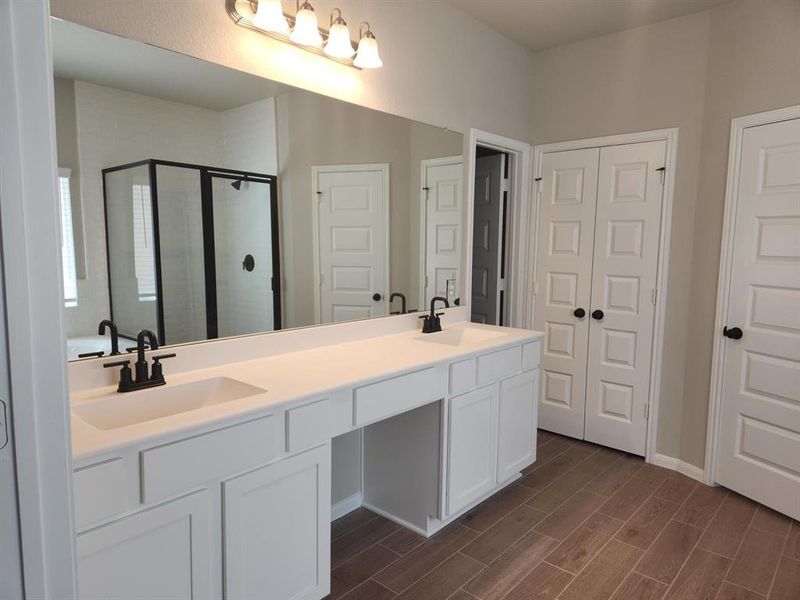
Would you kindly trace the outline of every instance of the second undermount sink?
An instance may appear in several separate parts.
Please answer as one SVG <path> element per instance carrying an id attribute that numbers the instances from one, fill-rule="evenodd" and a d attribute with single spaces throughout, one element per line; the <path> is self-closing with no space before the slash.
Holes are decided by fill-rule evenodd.
<path id="1" fill-rule="evenodd" d="M 216 377 L 183 384 L 169 385 L 126 393 L 115 393 L 96 400 L 74 406 L 73 411 L 85 422 L 101 430 L 111 430 L 199 409 L 205 407 L 265 393 L 264 389 L 227 377 Z"/>
<path id="2" fill-rule="evenodd" d="M 424 334 L 416 338 L 418 340 L 458 347 L 459 346 L 466 346 L 477 345 L 504 337 L 508 335 L 506 332 L 467 326 L 448 328 L 436 333 Z"/>

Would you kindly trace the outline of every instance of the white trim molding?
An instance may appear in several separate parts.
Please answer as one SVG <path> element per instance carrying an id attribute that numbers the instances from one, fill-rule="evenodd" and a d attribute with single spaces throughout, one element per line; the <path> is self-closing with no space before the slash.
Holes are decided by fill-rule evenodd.
<path id="1" fill-rule="evenodd" d="M 48 3 L 12 0 L 0 3 L 0 132 L 0 215 L 6 312 L 12 410 L 24 586 L 26 598 L 77 598 L 74 556 L 71 451 L 66 352 L 63 331 L 63 282 L 61 270 L 52 54 Z"/>
<path id="2" fill-rule="evenodd" d="M 476 146 L 479 145 L 504 152 L 509 155 L 512 186 L 509 195 L 511 207 L 507 229 L 510 233 L 508 252 L 506 293 L 509 319 L 508 326 L 529 327 L 533 323 L 526 320 L 528 314 L 529 284 L 527 278 L 529 257 L 531 252 L 529 229 L 530 217 L 532 146 L 528 143 L 477 129 L 471 128 L 465 139 L 465 184 L 464 245 L 465 251 L 462 258 L 463 270 L 462 304 L 469 305 L 472 287 L 472 262 L 474 185 L 476 165 Z"/>
<path id="3" fill-rule="evenodd" d="M 358 492 L 347 497 L 332 505 L 331 510 L 331 521 L 334 521 L 346 515 L 362 506 L 363 500 L 363 496 L 361 492 Z"/>
<path id="4" fill-rule="evenodd" d="M 657 273 L 656 306 L 650 375 L 649 412 L 645 458 L 649 462 L 655 462 L 657 454 L 657 443 L 661 382 L 661 371 L 666 313 L 665 293 L 667 289 L 673 200 L 676 180 L 678 128 L 663 129 L 539 145 L 534 148 L 534 172 L 537 179 L 541 177 L 543 153 L 658 141 L 666 141 L 664 188 L 662 202 Z M 531 259 L 528 264 L 529 302 L 527 318 L 532 327 L 535 304 L 534 288 L 535 284 L 539 200 L 538 185 L 534 197 L 534 208 L 531 212 L 529 228 L 531 241 Z"/>
<path id="5" fill-rule="evenodd" d="M 701 468 L 676 458 L 656 453 L 651 460 L 652 464 L 676 471 L 705 484 L 705 472 Z"/>
<path id="6" fill-rule="evenodd" d="M 732 255 L 734 240 L 735 218 L 738 206 L 739 180 L 741 165 L 741 154 L 744 132 L 748 128 L 800 118 L 800 104 L 784 108 L 731 119 L 731 125 L 728 166 L 718 282 L 715 325 L 714 331 L 720 333 L 727 321 L 729 292 L 731 281 Z M 710 388 L 705 463 L 705 483 L 712 485 L 716 483 L 719 419 L 720 415 L 725 345 L 721 335 L 715 334 L 714 339 Z"/>

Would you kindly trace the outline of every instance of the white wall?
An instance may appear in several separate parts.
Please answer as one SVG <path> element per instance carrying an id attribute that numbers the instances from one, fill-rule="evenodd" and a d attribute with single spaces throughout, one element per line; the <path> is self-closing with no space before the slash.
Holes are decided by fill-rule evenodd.
<path id="1" fill-rule="evenodd" d="M 529 130 L 536 144 L 669 127 L 680 127 L 668 287 L 665 298 L 667 312 L 662 376 L 658 452 L 703 467 L 713 335 L 718 335 L 713 329 L 730 121 L 732 117 L 800 102 L 800 4 L 794 0 L 737 0 L 708 11 L 536 53 L 531 74 L 534 90 Z"/>

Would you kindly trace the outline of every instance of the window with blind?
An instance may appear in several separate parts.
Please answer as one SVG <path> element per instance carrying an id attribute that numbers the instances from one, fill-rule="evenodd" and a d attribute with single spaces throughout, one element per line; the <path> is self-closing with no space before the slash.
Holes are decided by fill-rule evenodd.
<path id="1" fill-rule="evenodd" d="M 72 204 L 70 185 L 71 170 L 59 167 L 58 185 L 60 205 L 61 247 L 63 279 L 64 301 L 66 307 L 74 307 L 78 306 L 75 247 L 73 227 Z"/>
<path id="2" fill-rule="evenodd" d="M 135 276 L 137 280 L 139 302 L 150 302 L 156 300 L 155 253 L 153 244 L 152 204 L 150 196 L 150 186 L 143 184 L 133 184 L 132 190 L 133 227 Z"/>

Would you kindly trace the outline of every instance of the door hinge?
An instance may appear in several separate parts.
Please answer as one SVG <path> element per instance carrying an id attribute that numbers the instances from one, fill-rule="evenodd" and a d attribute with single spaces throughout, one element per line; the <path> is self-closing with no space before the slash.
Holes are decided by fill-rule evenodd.
<path id="1" fill-rule="evenodd" d="M 655 288 L 652 289 L 651 300 L 652 304 L 655 305 L 657 304 L 657 289 Z"/>
<path id="2" fill-rule="evenodd" d="M 0 449 L 4 448 L 7 444 L 9 439 L 8 432 L 7 416 L 6 405 L 4 401 L 0 399 Z"/>
<path id="3" fill-rule="evenodd" d="M 506 291 L 506 282 L 505 278 L 500 278 L 499 281 L 499 291 L 504 292 Z"/>
<path id="4" fill-rule="evenodd" d="M 322 193 L 321 191 L 317 191 L 316 194 L 317 194 L 317 198 L 318 202 L 321 202 L 322 200 Z"/>
<path id="5" fill-rule="evenodd" d="M 661 167 L 656 169 L 657 172 L 660 172 L 661 178 L 661 185 L 664 185 L 665 181 L 665 179 L 666 167 Z"/>
<path id="6" fill-rule="evenodd" d="M 649 404 L 645 404 L 644 407 L 644 417 L 646 421 L 649 421 Z"/>

